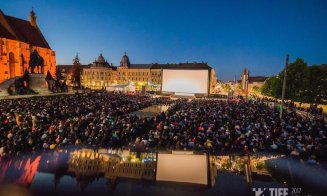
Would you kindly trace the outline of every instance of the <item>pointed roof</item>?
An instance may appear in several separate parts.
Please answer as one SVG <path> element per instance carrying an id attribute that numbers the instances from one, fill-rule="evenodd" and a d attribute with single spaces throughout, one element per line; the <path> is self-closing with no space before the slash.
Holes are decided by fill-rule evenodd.
<path id="1" fill-rule="evenodd" d="M 77 53 L 74 59 L 73 60 L 73 64 L 80 64 L 80 61 L 78 53 Z"/>
<path id="2" fill-rule="evenodd" d="M 47 48 L 51 49 L 49 45 L 43 35 L 39 29 L 32 26 L 29 21 L 24 20 L 9 16 L 5 15 L 0 9 L 0 37 L 19 41 L 27 43 L 33 46 L 39 46 L 37 47 Z"/>
<path id="3" fill-rule="evenodd" d="M 30 13 L 31 15 L 35 15 L 34 8 L 33 6 L 32 9 Z"/>

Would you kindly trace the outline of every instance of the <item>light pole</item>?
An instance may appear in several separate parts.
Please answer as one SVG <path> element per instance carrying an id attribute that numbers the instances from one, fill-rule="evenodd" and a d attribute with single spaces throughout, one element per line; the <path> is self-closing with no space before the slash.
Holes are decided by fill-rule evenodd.
<path id="1" fill-rule="evenodd" d="M 248 101 L 248 76 L 247 74 L 246 81 L 246 101 Z"/>
<path id="2" fill-rule="evenodd" d="M 287 70 L 289 58 L 289 56 L 287 53 L 286 58 L 285 66 L 284 75 L 283 83 L 282 94 L 282 101 L 280 111 L 280 119 L 282 119 L 283 109 L 285 94 L 286 83 L 287 77 Z"/>

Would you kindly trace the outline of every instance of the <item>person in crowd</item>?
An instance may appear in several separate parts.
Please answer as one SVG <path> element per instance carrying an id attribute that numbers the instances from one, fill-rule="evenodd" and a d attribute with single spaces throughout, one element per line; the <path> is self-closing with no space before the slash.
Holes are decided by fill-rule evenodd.
<path id="1" fill-rule="evenodd" d="M 294 111 L 284 112 L 283 120 L 279 118 L 279 112 L 275 107 L 270 107 L 266 100 L 260 99 L 249 101 L 242 99 L 237 101 L 212 99 L 179 99 L 173 100 L 167 97 L 152 98 L 145 95 L 130 95 L 101 92 L 90 92 L 81 94 L 38 97 L 26 99 L 0 100 L 0 143 L 1 155 L 9 156 L 21 153 L 39 150 L 46 150 L 68 145 L 87 145 L 97 150 L 101 147 L 108 148 L 115 148 L 128 147 L 140 151 L 151 148 L 160 149 L 180 149 L 207 150 L 213 153 L 225 151 L 248 153 L 252 152 L 269 151 L 287 153 L 300 157 L 322 159 L 327 152 L 327 136 L 326 125 L 322 119 L 305 119 L 301 117 Z M 169 109 L 152 117 L 141 117 L 132 113 L 136 111 L 152 105 L 170 105 Z"/>

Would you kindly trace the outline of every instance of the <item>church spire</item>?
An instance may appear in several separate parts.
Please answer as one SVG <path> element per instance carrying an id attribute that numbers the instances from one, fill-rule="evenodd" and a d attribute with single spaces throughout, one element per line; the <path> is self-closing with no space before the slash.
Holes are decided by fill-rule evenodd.
<path id="1" fill-rule="evenodd" d="M 30 16 L 29 17 L 31 26 L 36 27 L 37 27 L 36 17 L 33 6 L 32 9 L 30 13 Z"/>
<path id="2" fill-rule="evenodd" d="M 79 56 L 78 55 L 78 51 L 74 59 L 73 60 L 73 64 L 80 64 Z"/>

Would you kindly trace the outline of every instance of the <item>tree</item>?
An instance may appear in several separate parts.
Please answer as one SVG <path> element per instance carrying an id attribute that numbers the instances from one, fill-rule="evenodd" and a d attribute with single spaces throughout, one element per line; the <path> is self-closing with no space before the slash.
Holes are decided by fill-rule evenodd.
<path id="1" fill-rule="evenodd" d="M 64 80 L 64 78 L 62 74 L 60 69 L 57 67 L 56 70 L 55 76 L 56 80 L 60 81 L 63 80 Z"/>
<path id="2" fill-rule="evenodd" d="M 308 67 L 304 60 L 300 58 L 297 58 L 294 63 L 290 63 L 287 69 L 287 85 L 285 90 L 287 99 L 296 100 L 298 100 L 302 98 L 301 91 L 303 91 L 306 87 L 304 84 L 304 80 L 306 77 L 306 75 Z M 280 73 L 281 77 L 281 82 L 284 77 L 284 70 Z"/>
<path id="3" fill-rule="evenodd" d="M 257 94 L 260 93 L 261 89 L 259 86 L 253 86 L 253 92 Z"/>
<path id="4" fill-rule="evenodd" d="M 223 90 L 228 91 L 232 90 L 231 89 L 231 86 L 230 85 L 226 83 L 227 84 L 223 84 L 221 85 Z"/>
<path id="5" fill-rule="evenodd" d="M 81 65 L 79 60 L 78 53 L 75 58 L 73 60 L 73 66 L 71 72 L 71 83 L 72 83 L 74 87 L 76 87 L 80 88 L 81 86 Z"/>
<path id="6" fill-rule="evenodd" d="M 267 96 L 269 96 L 277 98 L 281 98 L 282 86 L 282 80 L 281 80 L 279 75 L 276 76 L 272 77 L 271 77 L 267 79 L 261 89 L 261 93 Z"/>
<path id="7" fill-rule="evenodd" d="M 326 88 L 327 84 L 327 66 L 317 66 L 315 65 L 311 66 L 307 66 L 303 59 L 298 58 L 292 63 L 288 65 L 287 72 L 287 82 L 285 98 L 297 101 L 311 103 L 324 103 L 327 99 L 327 92 Z M 274 76 L 267 79 L 261 90 L 262 95 L 271 96 L 277 98 L 281 98 L 282 86 L 284 75 L 284 69 L 276 76 Z"/>

